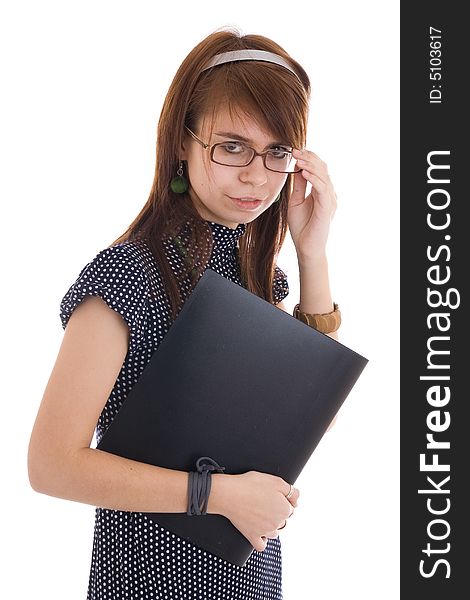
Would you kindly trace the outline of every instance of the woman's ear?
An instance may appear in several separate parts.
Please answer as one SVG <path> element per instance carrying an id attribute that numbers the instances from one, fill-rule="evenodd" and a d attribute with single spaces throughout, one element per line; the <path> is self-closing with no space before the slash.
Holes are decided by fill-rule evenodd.
<path id="1" fill-rule="evenodd" d="M 179 160 L 187 160 L 187 157 L 189 145 L 189 141 L 188 136 L 186 132 L 184 132 L 179 154 Z"/>

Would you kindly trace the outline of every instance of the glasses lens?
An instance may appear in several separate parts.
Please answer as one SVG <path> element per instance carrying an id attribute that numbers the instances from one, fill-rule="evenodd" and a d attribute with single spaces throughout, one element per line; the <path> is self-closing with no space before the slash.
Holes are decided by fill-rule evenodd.
<path id="1" fill-rule="evenodd" d="M 238 142 L 228 142 L 224 143 L 216 144 L 213 149 L 213 153 L 212 157 L 214 161 L 220 164 L 230 166 L 245 166 L 250 162 L 253 156 L 253 150 L 242 143 Z"/>
<path id="2" fill-rule="evenodd" d="M 272 150 L 266 154 L 266 167 L 271 170 L 290 173 L 298 170 L 295 159 L 293 157 L 291 152 L 281 149 L 277 150 Z"/>
<path id="3" fill-rule="evenodd" d="M 212 156 L 212 160 L 222 165 L 231 166 L 245 166 L 250 163 L 254 155 L 254 150 L 250 147 L 240 142 L 225 142 L 213 145 Z M 287 150 L 282 147 L 270 150 L 265 156 L 265 166 L 272 171 L 288 173 L 295 172 L 299 170 L 296 166 L 296 162 L 292 155 L 291 151 Z"/>

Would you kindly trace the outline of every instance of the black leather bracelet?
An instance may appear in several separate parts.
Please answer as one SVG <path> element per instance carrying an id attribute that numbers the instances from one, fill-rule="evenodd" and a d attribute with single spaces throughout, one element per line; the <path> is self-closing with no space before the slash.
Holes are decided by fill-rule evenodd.
<path id="1" fill-rule="evenodd" d="M 218 463 L 209 457 L 200 457 L 196 462 L 197 471 L 193 471 L 189 472 L 188 483 L 188 502 L 187 515 L 190 516 L 207 514 L 207 506 L 211 488 L 211 476 L 213 471 L 222 473 L 226 467 L 221 467 Z M 202 461 L 210 461 L 209 464 L 202 464 Z"/>

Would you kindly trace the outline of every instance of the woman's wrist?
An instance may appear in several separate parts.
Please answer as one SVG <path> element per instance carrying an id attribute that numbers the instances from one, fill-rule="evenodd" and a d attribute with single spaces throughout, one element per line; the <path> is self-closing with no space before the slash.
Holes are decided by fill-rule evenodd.
<path id="1" fill-rule="evenodd" d="M 313 268 L 322 268 L 328 264 L 328 258 L 325 250 L 320 250 L 316 252 L 302 253 L 298 251 L 296 252 L 297 256 L 297 260 L 300 272 L 303 270 L 309 270 Z"/>
<path id="2" fill-rule="evenodd" d="M 213 473 L 211 476 L 211 487 L 207 507 L 207 514 L 218 514 L 226 516 L 226 509 L 228 504 L 227 495 L 227 489 L 228 479 L 232 475 L 221 473 Z"/>

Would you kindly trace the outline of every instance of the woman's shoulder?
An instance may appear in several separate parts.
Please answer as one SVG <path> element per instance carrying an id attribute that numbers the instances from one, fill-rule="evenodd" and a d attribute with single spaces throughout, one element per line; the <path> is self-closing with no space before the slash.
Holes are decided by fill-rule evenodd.
<path id="1" fill-rule="evenodd" d="M 145 240 L 127 240 L 103 248 L 97 252 L 94 256 L 83 268 L 79 276 L 86 274 L 95 277 L 105 278 L 109 283 L 118 281 L 123 278 L 138 279 L 141 283 L 145 282 L 150 283 L 158 274 L 157 264 L 151 251 Z"/>
<path id="2" fill-rule="evenodd" d="M 64 329 L 76 307 L 88 296 L 100 296 L 110 308 L 120 313 L 128 324 L 131 332 L 130 350 L 133 351 L 142 344 L 145 336 L 145 326 L 151 279 L 151 267 L 150 252 L 146 244 L 141 241 L 125 241 L 102 249 L 83 267 L 77 278 L 64 295 L 60 303 L 60 318 Z"/>
<path id="3" fill-rule="evenodd" d="M 147 265 L 152 255 L 149 248 L 144 240 L 127 240 L 106 247 L 102 249 L 97 253 L 92 262 L 100 263 L 105 267 L 109 268 L 113 266 L 123 269 Z"/>

